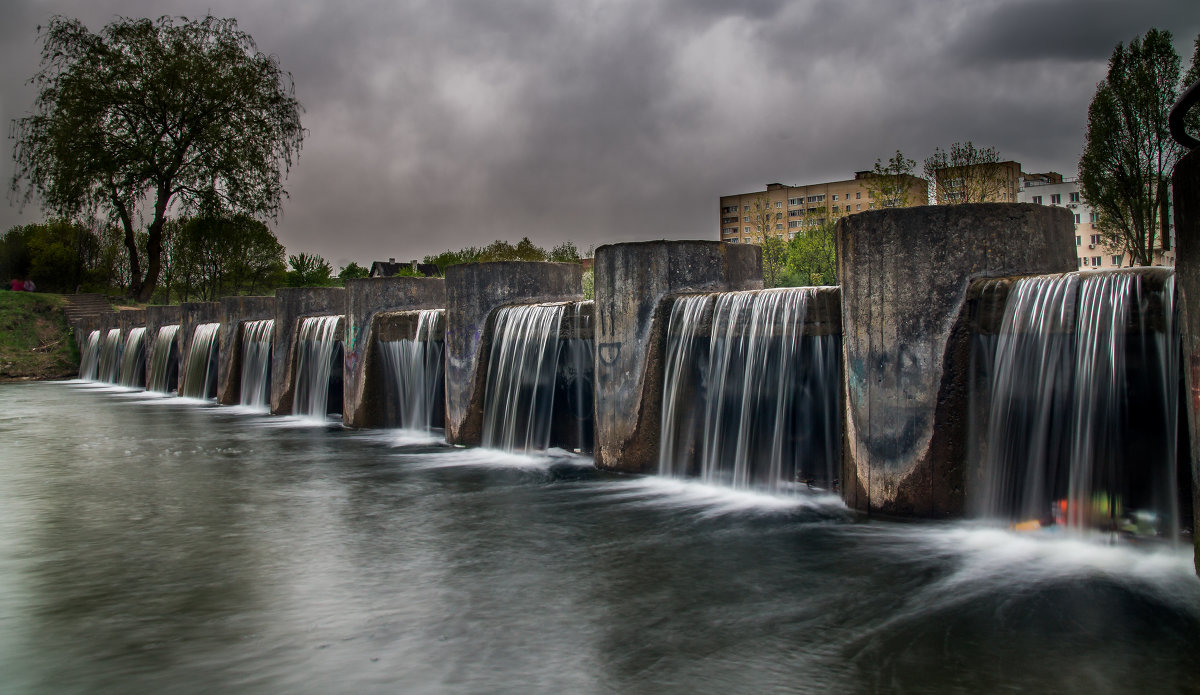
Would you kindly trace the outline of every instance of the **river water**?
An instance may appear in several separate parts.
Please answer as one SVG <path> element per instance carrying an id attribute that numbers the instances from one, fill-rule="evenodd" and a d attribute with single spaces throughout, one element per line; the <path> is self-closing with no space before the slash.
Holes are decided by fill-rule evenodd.
<path id="1" fill-rule="evenodd" d="M 0 385 L 0 692 L 7 693 L 892 693 L 1163 693 L 1200 691 L 1200 581 L 1193 575 L 1191 550 L 1112 547 L 1063 539 L 1023 537 L 964 524 L 894 523 L 856 519 L 831 497 L 753 495 L 672 480 L 605 474 L 569 453 L 534 457 L 447 447 L 420 436 L 398 432 L 361 432 L 179 399 L 69 382 Z"/>

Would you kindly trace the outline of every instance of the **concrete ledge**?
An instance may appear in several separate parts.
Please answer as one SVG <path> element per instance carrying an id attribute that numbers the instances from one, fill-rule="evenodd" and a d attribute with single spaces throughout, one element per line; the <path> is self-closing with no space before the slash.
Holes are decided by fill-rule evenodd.
<path id="1" fill-rule="evenodd" d="M 323 287 L 319 288 L 282 288 L 275 291 L 275 318 L 272 355 L 271 412 L 275 414 L 287 415 L 292 413 L 295 379 L 293 372 L 295 346 L 299 323 L 304 317 L 330 315 L 344 315 L 346 303 L 345 290 L 339 287 Z"/>
<path id="2" fill-rule="evenodd" d="M 438 278 L 391 277 L 347 280 L 346 285 L 346 308 L 343 424 L 350 427 L 377 427 L 385 424 L 382 400 L 385 393 L 382 370 L 377 367 L 379 357 L 375 348 L 375 318 L 382 312 L 398 312 L 445 308 L 446 304 L 445 280 Z"/>
<path id="3" fill-rule="evenodd" d="M 633 472 L 649 472 L 657 462 L 661 422 L 663 363 L 668 317 L 662 301 L 670 295 L 683 293 L 762 289 L 761 248 L 751 245 L 737 245 L 716 241 L 658 241 L 600 246 L 595 255 L 596 368 L 595 375 L 595 454 L 598 467 Z"/>
<path id="4" fill-rule="evenodd" d="M 510 262 L 492 262 L 449 266 L 446 272 L 446 439 L 452 444 L 479 445 L 482 436 L 483 400 L 486 382 L 485 368 L 489 355 L 485 332 L 492 312 L 503 305 L 582 300 L 582 266 L 571 263 Z"/>
<path id="5" fill-rule="evenodd" d="M 976 278 L 1075 271 L 1074 223 L 1067 209 L 1029 204 L 998 203 L 877 210 L 844 217 L 838 223 L 838 274 L 842 281 L 842 307 L 845 410 L 842 497 L 856 509 L 898 516 L 946 518 L 963 512 L 967 409 L 966 395 L 970 333 L 964 306 L 970 281 Z"/>
<path id="6" fill-rule="evenodd" d="M 241 296 L 221 298 L 220 303 L 220 316 L 217 394 L 218 402 L 224 404 L 240 404 L 241 388 L 242 323 L 249 321 L 275 318 L 275 296 Z"/>

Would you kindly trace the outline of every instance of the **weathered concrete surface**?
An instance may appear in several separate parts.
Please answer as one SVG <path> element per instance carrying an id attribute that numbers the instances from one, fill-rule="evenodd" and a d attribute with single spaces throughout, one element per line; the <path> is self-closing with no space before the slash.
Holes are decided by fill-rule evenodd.
<path id="1" fill-rule="evenodd" d="M 716 241 L 656 241 L 600 246 L 594 258 L 597 363 L 595 369 L 595 458 L 599 468 L 643 473 L 652 470 L 657 460 L 660 436 L 665 338 L 669 316 L 663 309 L 663 299 L 671 294 L 762 289 L 761 248 L 751 245 L 737 245 Z"/>
<path id="2" fill-rule="evenodd" d="M 184 373 L 184 367 L 188 362 L 188 358 L 195 329 L 200 324 L 216 322 L 220 321 L 220 304 L 216 302 L 185 302 L 180 304 L 180 328 L 175 339 L 179 347 L 180 375 L 181 381 Z"/>
<path id="3" fill-rule="evenodd" d="M 963 512 L 969 348 L 969 326 L 963 310 L 970 280 L 981 277 L 1062 272 L 1076 269 L 1073 220 L 1067 209 L 1029 204 L 976 204 L 876 210 L 842 218 L 838 224 L 838 266 L 842 287 L 843 351 L 845 402 L 842 493 L 848 505 L 861 510 L 899 516 L 940 517 L 957 516 Z"/>
<path id="4" fill-rule="evenodd" d="M 509 262 L 492 262 L 449 266 L 446 272 L 446 438 L 449 443 L 478 446 L 482 439 L 483 406 L 489 346 L 486 330 L 492 312 L 499 307 L 515 304 L 582 300 L 582 266 L 570 263 Z"/>
<path id="5" fill-rule="evenodd" d="M 271 413 L 285 415 L 292 413 L 295 384 L 294 366 L 296 341 L 300 321 L 308 316 L 344 315 L 346 306 L 345 289 L 337 287 L 315 288 L 282 288 L 275 291 L 275 317 L 271 369 Z"/>
<path id="6" fill-rule="evenodd" d="M 149 379 L 149 367 L 154 364 L 154 350 L 157 336 L 161 327 L 168 325 L 178 325 L 181 320 L 181 308 L 177 305 L 157 305 L 146 307 L 146 329 L 147 349 L 146 356 L 148 368 L 147 374 Z M 168 389 L 174 388 L 176 384 L 169 384 Z M 178 333 L 175 341 L 178 345 Z"/>
<path id="7" fill-rule="evenodd" d="M 249 321 L 275 318 L 275 296 L 239 296 L 237 297 L 225 297 L 220 300 L 220 327 L 218 337 L 219 341 L 217 395 L 218 402 L 224 404 L 235 404 L 240 403 L 241 354 L 242 323 Z"/>
<path id="8" fill-rule="evenodd" d="M 1196 570 L 1200 575 L 1200 150 L 1193 150 L 1184 156 L 1176 166 L 1173 176 L 1173 195 L 1176 242 L 1176 262 L 1175 269 L 1177 305 L 1181 307 L 1183 340 L 1183 364 L 1185 380 L 1191 472 Z"/>
<path id="9" fill-rule="evenodd" d="M 343 423 L 350 427 L 377 427 L 385 424 L 383 372 L 379 366 L 379 355 L 375 345 L 374 318 L 381 312 L 411 311 L 426 309 L 443 309 L 446 305 L 445 281 L 439 278 L 384 277 L 348 280 L 346 284 L 346 307 Z"/>

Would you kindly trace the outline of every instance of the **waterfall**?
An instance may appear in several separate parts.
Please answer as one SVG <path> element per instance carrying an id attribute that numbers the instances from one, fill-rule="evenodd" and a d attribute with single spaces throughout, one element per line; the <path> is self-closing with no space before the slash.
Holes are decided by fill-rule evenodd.
<path id="1" fill-rule="evenodd" d="M 241 360 L 240 401 L 242 405 L 264 410 L 269 408 L 271 373 L 272 345 L 274 328 L 274 319 L 264 319 L 245 322 L 242 327 L 241 347 L 242 351 Z"/>
<path id="2" fill-rule="evenodd" d="M 86 342 L 81 353 L 81 358 L 79 374 L 79 378 L 83 380 L 96 380 L 98 377 L 99 355 L 100 349 L 100 334 L 99 330 L 93 330 L 88 335 Z"/>
<path id="3" fill-rule="evenodd" d="M 217 335 L 221 324 L 215 322 L 198 324 L 195 328 L 183 369 L 182 380 L 179 391 L 181 396 L 202 399 L 214 397 L 216 392 L 217 360 Z"/>
<path id="4" fill-rule="evenodd" d="M 444 340 L 437 339 L 443 320 L 444 310 L 424 310 L 419 312 L 415 336 L 411 339 L 380 341 L 378 345 L 388 386 L 388 400 L 396 409 L 395 423 L 405 429 L 429 431 L 434 425 L 435 413 L 441 408 L 444 397 Z"/>
<path id="5" fill-rule="evenodd" d="M 705 481 L 740 487 L 763 487 L 771 490 L 795 481 L 831 487 L 835 482 L 840 441 L 839 368 L 840 353 L 836 336 L 804 335 L 805 319 L 817 288 L 790 288 L 682 297 L 674 302 L 669 323 L 664 379 L 659 470 L 663 475 L 696 475 Z"/>
<path id="6" fill-rule="evenodd" d="M 121 386 L 144 388 L 146 381 L 146 354 L 144 336 L 146 328 L 144 326 L 131 328 L 123 349 L 120 376 L 120 382 Z"/>
<path id="7" fill-rule="evenodd" d="M 118 382 L 121 356 L 120 328 L 113 328 L 108 331 L 100 347 L 97 376 L 98 381 L 114 384 Z"/>
<path id="8" fill-rule="evenodd" d="M 153 342 L 147 378 L 147 390 L 162 393 L 169 393 L 177 387 L 178 375 L 178 348 L 176 341 L 179 328 L 178 324 L 160 326 Z"/>
<path id="9" fill-rule="evenodd" d="M 337 315 L 304 318 L 300 325 L 295 368 L 296 383 L 293 401 L 293 414 L 302 416 L 325 417 L 333 406 L 335 412 L 341 413 L 342 354 L 340 341 L 337 330 L 342 317 Z"/>
<path id="10" fill-rule="evenodd" d="M 543 450 L 549 447 L 557 365 L 557 348 L 561 320 L 565 308 L 563 304 L 513 306 L 497 310 L 493 328 L 485 394 L 482 442 L 484 446 L 511 451 Z"/>
<path id="11" fill-rule="evenodd" d="M 1022 529 L 1055 525 L 1078 531 L 1093 529 L 1173 536 L 1180 523 L 1176 475 L 1176 439 L 1178 423 L 1178 336 L 1175 331 L 1173 277 L 1166 278 L 1160 293 L 1149 288 L 1142 274 L 1121 271 L 1026 278 L 1015 281 L 1007 302 L 992 361 L 982 453 L 976 465 L 980 486 L 970 502 L 980 516 L 1018 523 Z"/>
<path id="12" fill-rule="evenodd" d="M 556 395 L 562 405 L 555 410 L 565 417 L 567 425 L 561 435 L 562 445 L 581 453 L 594 451 L 594 386 L 595 344 L 592 323 L 595 302 L 591 300 L 572 303 L 569 321 L 565 327 L 565 334 L 561 340 Z"/>

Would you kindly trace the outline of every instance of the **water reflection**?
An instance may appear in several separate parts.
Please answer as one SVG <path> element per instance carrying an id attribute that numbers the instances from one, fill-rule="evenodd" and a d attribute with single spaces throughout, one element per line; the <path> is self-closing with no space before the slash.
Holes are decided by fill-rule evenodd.
<path id="1" fill-rule="evenodd" d="M 1031 539 L 970 525 L 857 523 L 833 497 L 734 493 L 696 483 L 607 475 L 564 453 L 518 456 L 330 427 L 279 426 L 283 419 L 166 399 L 133 399 L 70 384 L 17 384 L 0 386 L 0 662 L 6 692 L 622 692 L 1180 692 L 1195 687 L 1194 645 L 1200 642 L 1200 589 L 1186 553 L 1101 547 L 1074 540 Z"/>

